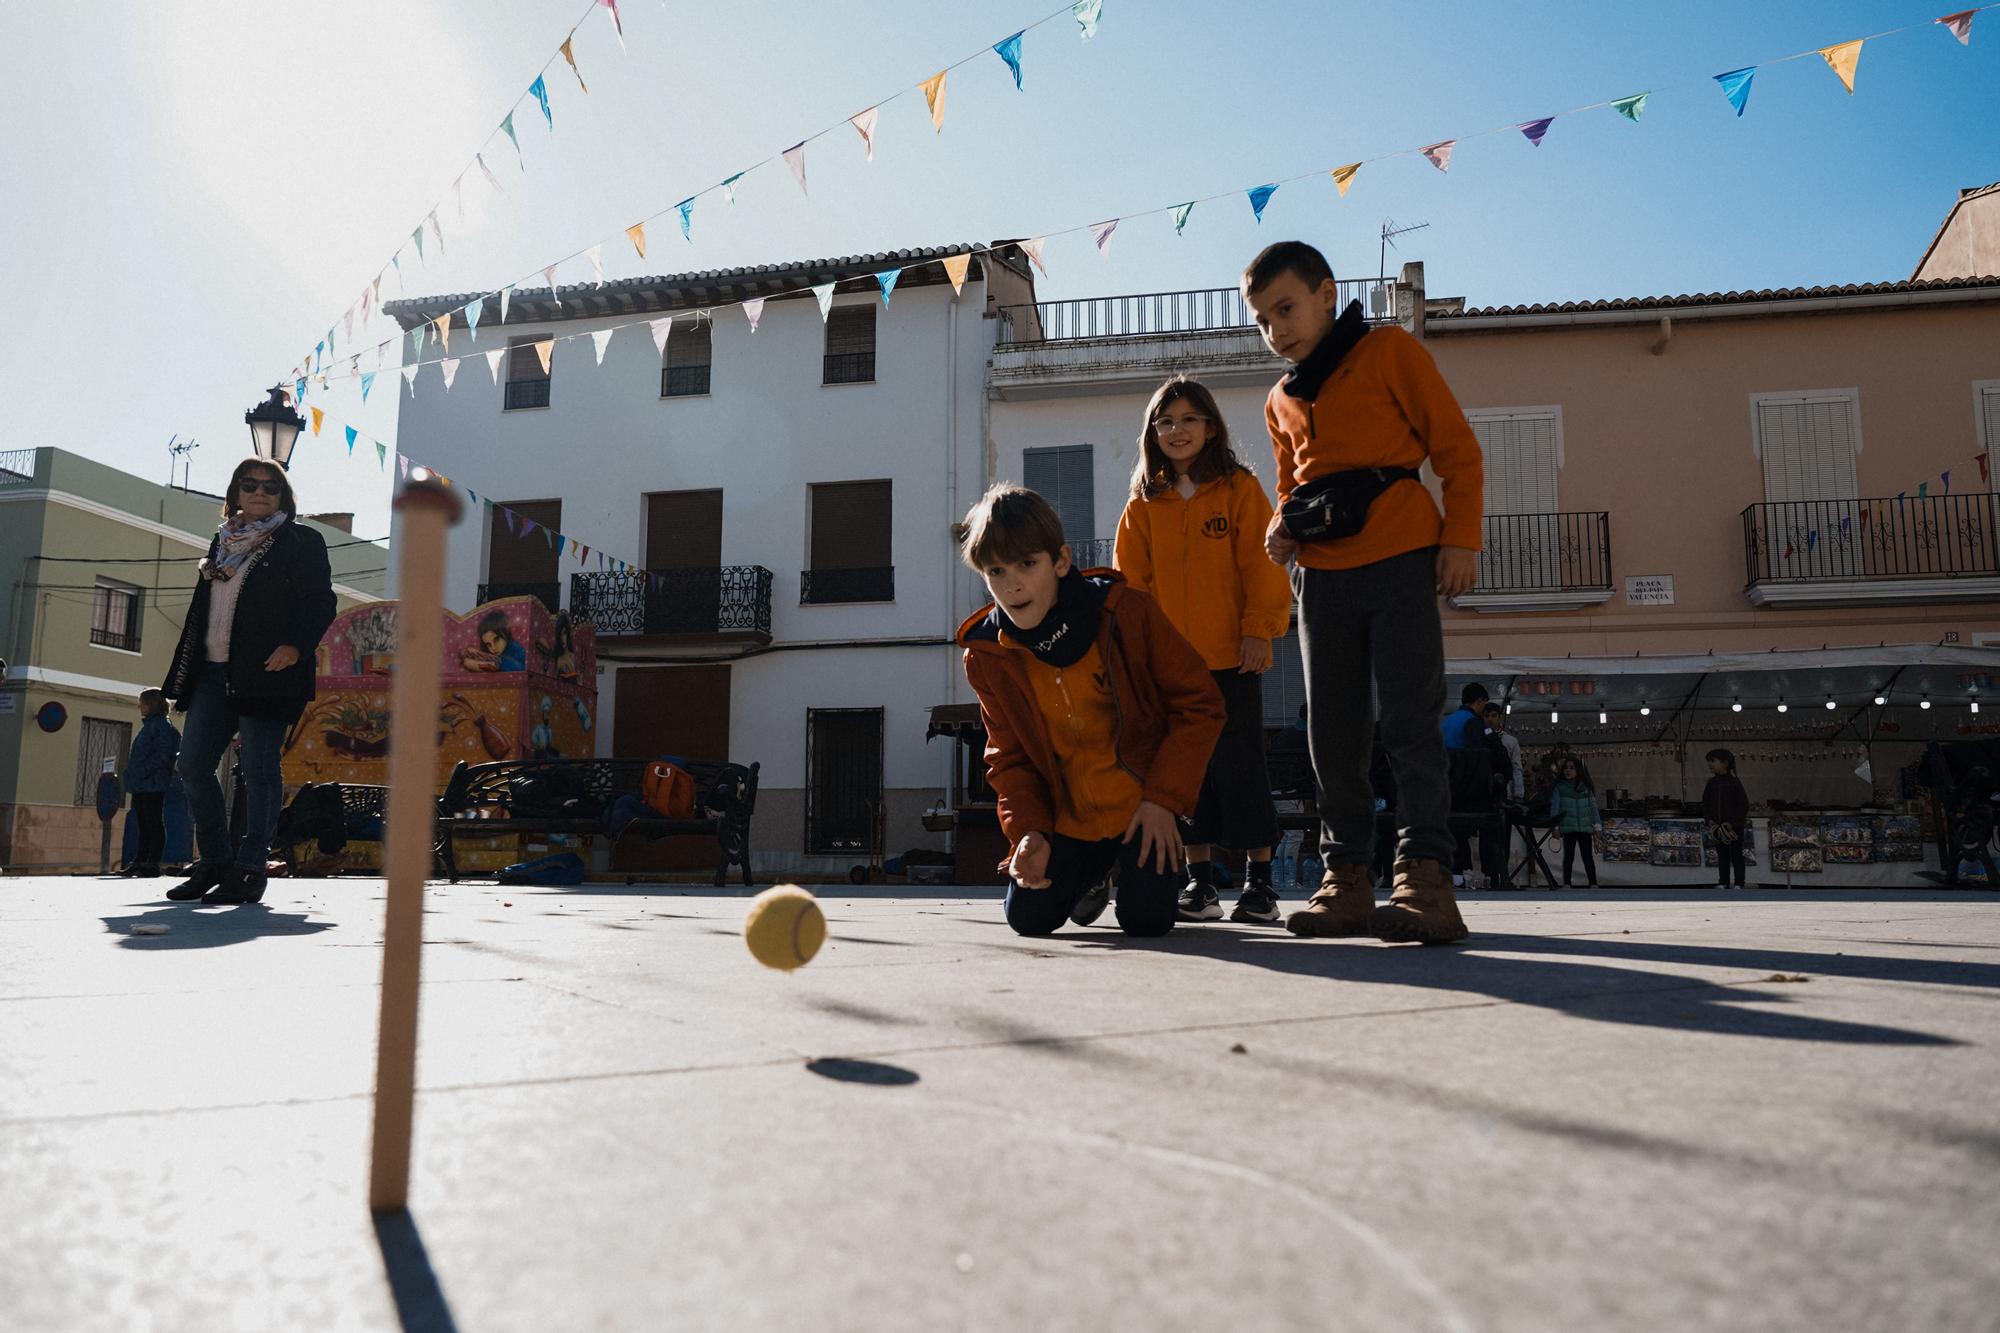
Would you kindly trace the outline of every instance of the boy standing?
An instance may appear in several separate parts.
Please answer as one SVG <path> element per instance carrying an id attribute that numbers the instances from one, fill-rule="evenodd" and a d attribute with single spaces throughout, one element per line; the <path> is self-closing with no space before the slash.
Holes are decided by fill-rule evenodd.
<path id="1" fill-rule="evenodd" d="M 988 741 L 985 755 L 1003 832 L 1012 848 L 1005 911 L 1008 924 L 1023 936 L 1052 934 L 1066 918 L 1087 926 L 1104 910 L 1115 871 L 1118 922 L 1127 935 L 1156 936 L 1169 932 L 1177 916 L 1183 849 L 1178 821 L 1192 815 L 1224 716 L 1223 700 L 1204 661 L 1151 599 L 1108 571 L 1087 577 L 1073 568 L 1058 516 L 1040 494 L 1002 484 L 981 497 L 957 535 L 964 561 L 983 577 L 995 602 L 966 620 L 958 632 L 968 679 L 978 696 Z"/>
<path id="2" fill-rule="evenodd" d="M 1268 346 L 1294 366 L 1267 395 L 1266 418 L 1276 457 L 1279 506 L 1267 535 L 1267 553 L 1280 564 L 1293 562 L 1308 699 L 1311 755 L 1320 789 L 1326 870 L 1320 890 L 1286 924 L 1300 936 L 1373 936 L 1391 942 L 1449 943 L 1467 935 L 1444 864 L 1453 856 L 1446 757 L 1439 722 L 1446 701 L 1442 633 L 1436 598 L 1466 593 L 1475 583 L 1482 516 L 1483 467 L 1477 440 L 1426 349 L 1399 326 L 1368 327 L 1357 301 L 1341 311 L 1332 271 L 1319 251 L 1298 241 L 1265 248 L 1244 272 L 1241 286 Z M 1368 779 L 1370 739 L 1379 698 L 1381 734 L 1398 790 L 1400 822 L 1391 898 L 1374 906 L 1372 791 Z M 1444 512 L 1440 514 L 1417 470 L 1427 461 L 1443 482 Z"/>

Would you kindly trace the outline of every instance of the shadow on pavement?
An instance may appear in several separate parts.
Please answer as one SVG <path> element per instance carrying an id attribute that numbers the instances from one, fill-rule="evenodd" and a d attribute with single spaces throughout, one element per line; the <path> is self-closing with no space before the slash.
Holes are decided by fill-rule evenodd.
<path id="1" fill-rule="evenodd" d="M 335 922 L 309 919 L 305 914 L 278 912 L 262 904 L 246 904 L 224 909 L 196 910 L 198 903 L 167 905 L 133 915 L 101 917 L 108 932 L 120 936 L 119 947 L 142 951 L 218 947 L 267 936 L 305 936 L 334 928 Z M 132 934 L 133 926 L 163 925 L 169 928 L 167 935 Z"/>
<path id="2" fill-rule="evenodd" d="M 837 1081 L 879 1086 L 907 1086 L 917 1083 L 920 1077 L 915 1071 L 899 1066 L 872 1061 L 846 1058 L 819 1058 L 806 1063 L 807 1070 L 822 1077 Z"/>
<path id="3" fill-rule="evenodd" d="M 385 1270 L 402 1329 L 407 1333 L 456 1333 L 457 1326 L 431 1264 L 413 1215 L 406 1211 L 374 1214 L 375 1233 L 383 1256 Z"/>

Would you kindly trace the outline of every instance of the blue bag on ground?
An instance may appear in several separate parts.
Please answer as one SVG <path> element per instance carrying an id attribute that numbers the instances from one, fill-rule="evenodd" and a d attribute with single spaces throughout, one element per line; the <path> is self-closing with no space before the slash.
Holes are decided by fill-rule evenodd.
<path id="1" fill-rule="evenodd" d="M 502 885 L 566 887 L 585 883 L 586 867 L 581 858 L 573 852 L 565 852 L 507 866 L 496 877 Z"/>

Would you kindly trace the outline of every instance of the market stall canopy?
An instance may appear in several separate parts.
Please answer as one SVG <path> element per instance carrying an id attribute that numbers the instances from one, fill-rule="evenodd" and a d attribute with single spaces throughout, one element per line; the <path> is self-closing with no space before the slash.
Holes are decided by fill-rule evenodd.
<path id="1" fill-rule="evenodd" d="M 929 710 L 929 722 L 925 740 L 941 736 L 959 737 L 984 732 L 979 705 L 974 702 L 933 706 Z"/>

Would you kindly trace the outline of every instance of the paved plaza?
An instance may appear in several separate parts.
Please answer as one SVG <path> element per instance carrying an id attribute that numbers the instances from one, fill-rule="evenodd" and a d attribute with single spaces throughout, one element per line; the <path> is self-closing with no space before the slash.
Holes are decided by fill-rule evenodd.
<path id="1" fill-rule="evenodd" d="M 429 890 L 412 1213 L 377 1228 L 364 1205 L 384 886 L 371 880 L 273 882 L 267 905 L 229 909 L 164 904 L 155 885 L 73 878 L 0 880 L 0 1325 L 13 1333 L 98 1330 L 460 1329 L 464 1330 L 1989 1329 L 2000 1323 L 2000 895 L 1936 891 L 1528 893 L 1469 897 L 1470 944 L 1454 950 L 1295 940 L 1269 928 L 1209 924 L 1138 943 L 1102 927 L 1022 940 L 1005 929 L 994 890 L 825 890 L 832 939 L 812 966 L 789 976 L 758 968 L 738 937 L 747 894 L 653 886 L 528 890 L 466 884 Z"/>

